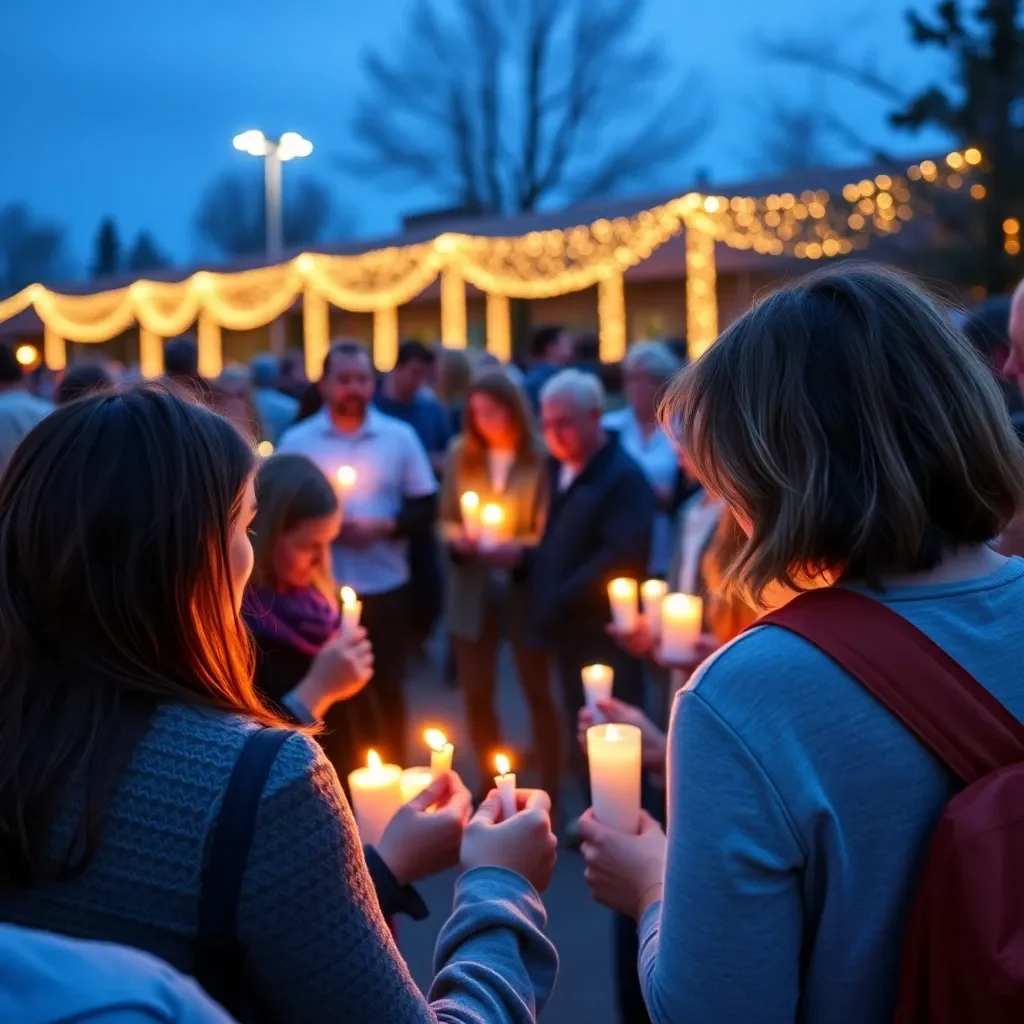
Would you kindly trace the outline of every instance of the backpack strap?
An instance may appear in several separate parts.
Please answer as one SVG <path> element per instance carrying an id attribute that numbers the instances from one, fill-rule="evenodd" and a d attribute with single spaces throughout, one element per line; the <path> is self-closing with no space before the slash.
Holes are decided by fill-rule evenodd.
<path id="1" fill-rule="evenodd" d="M 211 847 L 203 870 L 198 920 L 197 946 L 205 950 L 226 948 L 235 941 L 238 905 L 260 800 L 273 763 L 282 745 L 293 733 L 287 729 L 259 728 L 248 737 L 231 773 L 220 811 L 214 825 Z"/>
<path id="2" fill-rule="evenodd" d="M 758 620 L 754 625 L 774 625 L 800 636 L 835 661 L 904 724 L 949 770 L 967 785 L 1007 765 L 1024 762 L 1024 726 L 947 652 L 895 611 L 868 596 L 840 587 L 832 587 L 801 594 L 788 604 Z"/>

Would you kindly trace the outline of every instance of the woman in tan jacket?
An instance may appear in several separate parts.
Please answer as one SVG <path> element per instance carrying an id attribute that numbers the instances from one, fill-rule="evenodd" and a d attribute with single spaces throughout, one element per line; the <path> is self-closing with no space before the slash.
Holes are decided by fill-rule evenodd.
<path id="1" fill-rule="evenodd" d="M 532 418 L 524 393 L 502 370 L 487 370 L 473 381 L 468 393 L 462 434 L 452 442 L 441 502 L 440 527 L 451 563 L 447 592 L 446 625 L 453 642 L 458 680 L 463 692 L 471 737 L 485 782 L 494 774 L 493 755 L 500 746 L 500 728 L 495 706 L 498 657 L 503 639 L 509 642 L 531 718 L 542 787 L 557 798 L 563 743 L 558 711 L 551 688 L 548 654 L 529 642 L 526 635 L 527 587 L 532 551 L 541 537 L 546 500 L 543 449 L 534 432 Z M 496 503 L 504 512 L 500 544 L 481 546 L 471 525 L 463 522 L 461 497 L 470 491 L 479 497 L 479 510 Z"/>

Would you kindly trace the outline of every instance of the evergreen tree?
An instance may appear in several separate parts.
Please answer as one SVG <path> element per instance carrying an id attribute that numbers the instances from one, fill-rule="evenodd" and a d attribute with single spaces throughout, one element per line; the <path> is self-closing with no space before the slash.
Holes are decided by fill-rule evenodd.
<path id="1" fill-rule="evenodd" d="M 142 272 L 161 268 L 169 265 L 171 261 L 159 248 L 150 233 L 142 230 L 136 237 L 127 258 L 126 265 L 128 270 Z"/>
<path id="2" fill-rule="evenodd" d="M 115 222 L 109 217 L 102 220 L 94 245 L 94 257 L 91 270 L 93 278 L 100 278 L 115 275 L 120 268 L 120 242 Z"/>

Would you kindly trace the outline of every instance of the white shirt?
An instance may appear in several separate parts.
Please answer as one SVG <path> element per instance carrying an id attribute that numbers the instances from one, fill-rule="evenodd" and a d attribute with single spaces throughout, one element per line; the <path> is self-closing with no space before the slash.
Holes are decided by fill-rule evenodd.
<path id="1" fill-rule="evenodd" d="M 719 502 L 706 502 L 701 494 L 684 507 L 682 514 L 682 543 L 678 577 L 675 582 L 677 590 L 682 593 L 697 594 L 699 586 L 700 566 L 702 555 L 721 519 L 725 505 Z"/>
<path id="2" fill-rule="evenodd" d="M 405 500 L 428 496 L 436 492 L 436 481 L 426 451 L 412 427 L 370 405 L 361 428 L 348 435 L 339 431 L 325 409 L 283 434 L 278 453 L 301 453 L 314 461 L 335 487 L 338 468 L 351 465 L 356 474 L 355 484 L 345 500 L 345 509 L 351 515 L 363 517 L 393 517 L 398 515 Z M 339 542 L 333 547 L 333 570 L 337 583 L 351 586 L 359 594 L 380 594 L 395 590 L 408 582 L 409 572 L 406 539 L 379 540 L 365 549 L 351 548 Z"/>
<path id="3" fill-rule="evenodd" d="M 487 453 L 488 470 L 492 489 L 496 495 L 501 495 L 506 491 L 511 470 L 516 458 L 516 451 L 499 451 L 488 448 Z"/>
<path id="4" fill-rule="evenodd" d="M 604 428 L 617 433 L 621 447 L 640 465 L 652 486 L 658 492 L 670 490 L 674 487 L 679 470 L 677 453 L 671 441 L 659 424 L 646 436 L 630 406 L 604 414 L 602 421 Z M 664 576 L 668 569 L 672 552 L 672 529 L 671 516 L 658 511 L 653 524 L 650 569 L 651 575 Z"/>

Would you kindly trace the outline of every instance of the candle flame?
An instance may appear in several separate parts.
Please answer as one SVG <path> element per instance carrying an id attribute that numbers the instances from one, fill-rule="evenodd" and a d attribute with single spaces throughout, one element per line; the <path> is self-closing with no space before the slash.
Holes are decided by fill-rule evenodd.
<path id="1" fill-rule="evenodd" d="M 442 731 L 432 728 L 424 731 L 424 739 L 428 746 L 433 750 L 438 752 L 443 751 L 448 742 L 446 735 Z"/>
<path id="2" fill-rule="evenodd" d="M 357 602 L 357 596 L 354 590 L 348 586 L 343 586 L 340 591 L 340 595 L 342 603 L 345 607 L 353 607 Z"/>
<path id="3" fill-rule="evenodd" d="M 274 446 L 271 441 L 263 440 L 258 444 L 258 453 L 261 457 L 268 458 L 274 453 Z"/>
<path id="4" fill-rule="evenodd" d="M 498 773 L 503 776 L 510 773 L 510 762 L 507 755 L 499 753 L 495 757 L 495 765 Z"/>
<path id="5" fill-rule="evenodd" d="M 338 483 L 342 488 L 347 490 L 352 488 L 356 481 L 356 472 L 354 468 L 350 466 L 341 466 L 336 473 Z"/>
<path id="6" fill-rule="evenodd" d="M 615 578 L 609 585 L 609 592 L 612 596 L 626 598 L 635 595 L 636 581 L 628 578 Z"/>
<path id="7" fill-rule="evenodd" d="M 609 741 L 617 741 L 622 738 L 616 725 L 610 724 L 606 727 L 605 738 Z"/>
<path id="8" fill-rule="evenodd" d="M 642 593 L 645 598 L 660 597 L 664 597 L 667 592 L 667 585 L 666 581 L 658 579 L 651 579 L 644 582 L 641 589 Z"/>
<path id="9" fill-rule="evenodd" d="M 463 493 L 460 500 L 462 509 L 469 511 L 475 510 L 479 505 L 480 501 L 479 496 L 476 492 L 470 491 Z"/>
<path id="10" fill-rule="evenodd" d="M 367 766 L 371 772 L 378 772 L 382 770 L 383 766 L 382 761 L 378 753 L 374 749 L 369 749 L 367 756 Z"/>
<path id="11" fill-rule="evenodd" d="M 595 664 L 584 667 L 582 671 L 584 678 L 596 681 L 601 681 L 612 677 L 612 670 L 609 666 L 602 664 Z"/>
<path id="12" fill-rule="evenodd" d="M 501 506 L 496 504 L 491 503 L 484 507 L 481 514 L 481 519 L 484 524 L 491 526 L 497 526 L 502 524 L 505 518 L 505 513 Z"/>

